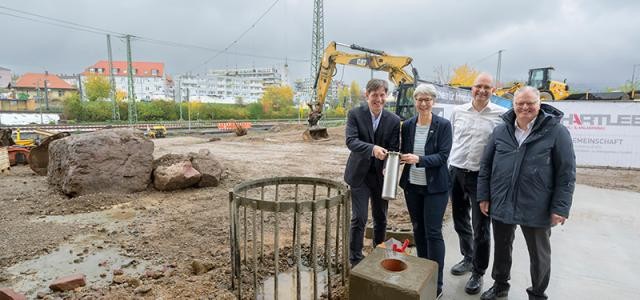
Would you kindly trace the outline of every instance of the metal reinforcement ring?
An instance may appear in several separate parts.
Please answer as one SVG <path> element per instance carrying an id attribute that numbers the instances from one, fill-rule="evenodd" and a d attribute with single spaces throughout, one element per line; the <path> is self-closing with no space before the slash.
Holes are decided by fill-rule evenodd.
<path id="1" fill-rule="evenodd" d="M 275 177 L 249 181 L 238 184 L 229 193 L 230 231 L 232 271 L 232 288 L 236 291 L 238 299 L 242 299 L 242 268 L 253 272 L 253 298 L 258 298 L 258 274 L 273 259 L 273 271 L 269 266 L 268 274 L 274 274 L 274 299 L 278 299 L 278 275 L 280 271 L 280 231 L 284 231 L 282 238 L 292 238 L 293 253 L 287 254 L 293 260 L 295 272 L 296 298 L 301 299 L 301 271 L 304 267 L 301 252 L 302 244 L 307 241 L 310 248 L 310 258 L 306 260 L 313 282 L 313 298 L 317 299 L 320 292 L 318 286 L 318 271 L 326 272 L 326 294 L 330 299 L 332 286 L 331 275 L 340 276 L 342 286 L 346 285 L 349 270 L 348 257 L 348 239 L 350 216 L 350 191 L 346 185 L 335 181 L 320 178 L 302 177 Z M 265 255 L 265 230 L 273 229 L 273 254 Z M 324 226 L 316 223 L 324 216 Z M 322 246 L 324 240 L 323 253 L 318 254 L 318 248 Z M 319 258 L 323 262 L 324 270 L 320 269 Z M 324 229 L 324 238 L 317 240 Z M 293 225 L 289 226 L 292 218 Z M 291 235 L 287 235 L 287 229 Z"/>

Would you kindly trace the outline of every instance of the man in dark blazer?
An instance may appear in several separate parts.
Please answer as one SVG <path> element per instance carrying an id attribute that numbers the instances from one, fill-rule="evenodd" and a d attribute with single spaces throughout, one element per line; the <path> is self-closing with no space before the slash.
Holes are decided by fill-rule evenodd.
<path id="1" fill-rule="evenodd" d="M 368 209 L 369 199 L 371 199 L 374 235 L 374 246 L 384 241 L 386 229 L 388 202 L 381 197 L 383 182 L 383 174 L 384 160 L 387 156 L 388 151 L 399 151 L 400 118 L 383 108 L 388 91 L 388 85 L 386 81 L 378 79 L 372 79 L 367 83 L 365 95 L 367 99 L 367 104 L 351 109 L 348 114 L 346 129 L 346 145 L 351 152 L 346 165 L 344 179 L 346 183 L 350 185 L 352 198 L 352 213 L 350 233 L 350 262 L 353 267 L 363 259 L 362 252 L 365 226 L 368 218 Z"/>

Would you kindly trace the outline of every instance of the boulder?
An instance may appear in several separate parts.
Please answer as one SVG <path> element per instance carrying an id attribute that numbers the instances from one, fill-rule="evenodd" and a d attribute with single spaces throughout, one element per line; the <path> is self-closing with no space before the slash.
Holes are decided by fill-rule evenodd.
<path id="1" fill-rule="evenodd" d="M 168 154 L 161 157 L 154 162 L 153 181 L 155 188 L 162 191 L 167 191 L 187 188 L 196 185 L 201 179 L 201 173 L 194 168 L 190 159 L 188 156 L 176 154 Z"/>
<path id="2" fill-rule="evenodd" d="M 199 187 L 214 187 L 219 185 L 223 175 L 224 169 L 221 163 L 213 156 L 209 150 L 205 149 L 201 149 L 198 153 L 189 153 L 193 167 L 202 174 L 202 177 L 198 184 Z"/>
<path id="3" fill-rule="evenodd" d="M 191 152 L 186 155 L 178 154 L 167 154 L 159 158 L 154 161 L 153 181 L 155 189 L 165 191 L 181 189 L 193 186 L 206 187 L 218 186 L 224 173 L 224 169 L 221 163 L 206 149 L 202 149 L 197 153 Z"/>
<path id="4" fill-rule="evenodd" d="M 150 182 L 153 168 L 153 156 L 154 146 L 153 142 L 144 137 L 142 132 L 131 129 L 122 128 L 98 130 L 94 132 L 72 136 L 54 141 L 49 145 L 49 163 L 47 172 L 49 184 L 56 186 L 64 193 L 71 196 L 101 192 L 131 193 L 145 190 Z"/>

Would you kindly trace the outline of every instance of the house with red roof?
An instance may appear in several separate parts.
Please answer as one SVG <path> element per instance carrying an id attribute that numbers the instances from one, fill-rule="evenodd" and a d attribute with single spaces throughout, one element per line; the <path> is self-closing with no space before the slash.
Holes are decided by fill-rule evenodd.
<path id="1" fill-rule="evenodd" d="M 47 94 L 49 101 L 58 101 L 67 95 L 77 90 L 76 88 L 60 78 L 57 75 L 45 73 L 26 73 L 19 77 L 13 87 L 18 95 L 18 98 L 33 98 L 39 95 L 44 99 L 45 85 L 47 89 Z"/>
<path id="2" fill-rule="evenodd" d="M 144 100 L 163 99 L 173 98 L 173 84 L 170 76 L 165 73 L 164 63 L 158 62 L 144 62 L 134 61 L 132 64 L 132 69 L 134 85 L 134 94 L 136 99 Z M 102 60 L 86 68 L 82 74 L 82 81 L 85 82 L 88 77 L 96 75 L 105 76 L 114 75 L 116 89 L 126 93 L 128 90 L 128 70 L 126 61 L 112 61 L 112 70 L 109 70 L 109 64 L 107 60 Z"/>

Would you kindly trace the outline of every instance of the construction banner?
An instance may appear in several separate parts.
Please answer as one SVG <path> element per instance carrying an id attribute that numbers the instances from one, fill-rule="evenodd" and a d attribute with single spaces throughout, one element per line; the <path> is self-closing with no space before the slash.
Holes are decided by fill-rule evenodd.
<path id="1" fill-rule="evenodd" d="M 591 101 L 580 100 L 570 101 L 544 102 L 561 110 L 564 114 L 562 122 L 569 130 L 572 137 L 578 166 L 614 167 L 621 168 L 640 168 L 640 102 L 626 101 Z M 436 102 L 432 112 L 449 119 L 455 105 Z"/>
<path id="2" fill-rule="evenodd" d="M 548 103 L 565 113 L 562 122 L 570 131 L 573 141 L 578 166 L 598 166 L 632 168 L 640 168 L 640 102 L 596 101 L 561 101 Z"/>

